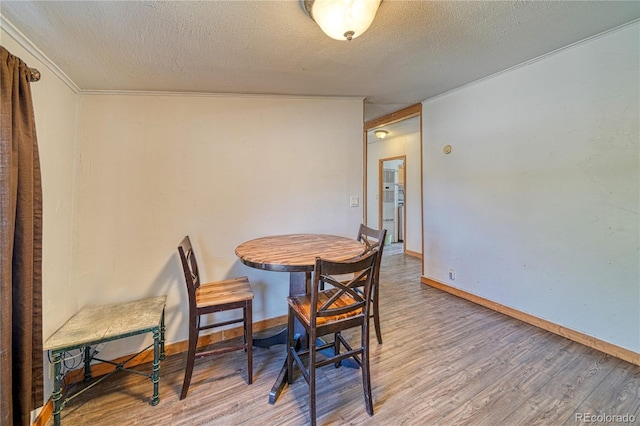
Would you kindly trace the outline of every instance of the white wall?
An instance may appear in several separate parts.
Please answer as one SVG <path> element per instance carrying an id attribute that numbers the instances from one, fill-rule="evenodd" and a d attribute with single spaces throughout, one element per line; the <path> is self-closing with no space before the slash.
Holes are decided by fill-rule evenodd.
<path id="1" fill-rule="evenodd" d="M 31 84 L 41 169 L 43 196 L 43 261 L 42 265 L 43 291 L 43 335 L 45 339 L 49 336 L 78 309 L 76 291 L 70 281 L 72 232 L 73 171 L 77 100 L 75 92 L 15 40 L 7 31 L 12 29 L 3 27 L 1 33 L 2 44 L 10 53 L 21 58 L 28 66 L 38 69 L 41 73 L 41 80 Z M 44 365 L 45 379 L 45 398 L 49 395 L 53 387 L 50 375 L 50 363 L 45 355 Z"/>
<path id="2" fill-rule="evenodd" d="M 424 275 L 466 291 L 640 353 L 639 168 L 639 23 L 621 29 L 566 49 L 542 59 L 423 103 L 424 194 L 425 238 Z M 448 280 L 448 268 L 456 269 L 456 281 Z M 451 144 L 454 152 L 444 156 L 442 146 Z"/>
<path id="3" fill-rule="evenodd" d="M 286 315 L 287 274 L 254 270 L 240 264 L 234 252 L 236 246 L 249 239 L 273 234 L 317 232 L 353 237 L 362 218 L 362 209 L 349 207 L 349 195 L 362 196 L 362 100 L 305 98 L 175 95 L 113 95 L 81 94 L 73 254 L 74 264 L 72 282 L 80 290 L 80 303 L 109 303 L 168 293 L 167 315 L 168 343 L 187 339 L 187 296 L 176 247 L 185 234 L 190 235 L 199 259 L 203 280 L 214 280 L 242 274 L 249 276 L 255 293 L 254 320 Z M 131 353 L 133 343 L 115 342 L 104 348 L 112 355 Z"/>
<path id="4" fill-rule="evenodd" d="M 405 176 L 406 183 L 405 191 L 406 226 L 405 249 L 417 253 L 422 253 L 420 195 L 420 134 L 419 126 L 417 132 L 401 134 L 397 136 L 387 138 L 368 144 L 367 149 L 367 219 L 368 225 L 375 228 L 379 227 L 379 213 L 378 209 L 379 193 L 379 160 L 406 155 Z"/>

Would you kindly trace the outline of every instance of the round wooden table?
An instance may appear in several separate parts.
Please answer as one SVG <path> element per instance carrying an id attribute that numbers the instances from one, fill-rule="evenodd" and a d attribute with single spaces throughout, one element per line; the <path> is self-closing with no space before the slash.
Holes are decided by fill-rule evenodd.
<path id="1" fill-rule="evenodd" d="M 289 234 L 271 236 L 259 238 L 245 242 L 236 247 L 235 253 L 242 263 L 253 268 L 271 271 L 286 272 L 290 273 L 289 288 L 289 295 L 294 296 L 306 293 L 312 272 L 315 266 L 316 257 L 337 261 L 342 261 L 354 258 L 363 254 L 366 250 L 366 245 L 351 238 L 332 235 L 318 234 Z M 286 343 L 287 339 L 287 328 L 273 336 L 253 339 L 254 346 L 263 347 L 268 347 L 272 345 Z M 287 367 L 285 358 L 285 363 L 270 393 L 269 402 L 273 404 L 284 387 L 286 380 Z M 296 323 L 295 332 L 300 338 L 302 346 L 306 345 L 306 337 L 304 329 L 301 325 Z"/>
<path id="2" fill-rule="evenodd" d="M 242 262 L 248 266 L 259 269 L 283 272 L 310 272 L 314 269 L 316 257 L 337 261 L 347 260 L 362 255 L 366 249 L 365 245 L 355 239 L 332 235 L 318 234 L 289 234 L 264 237 L 248 241 L 241 244 L 236 248 L 235 252 Z"/>

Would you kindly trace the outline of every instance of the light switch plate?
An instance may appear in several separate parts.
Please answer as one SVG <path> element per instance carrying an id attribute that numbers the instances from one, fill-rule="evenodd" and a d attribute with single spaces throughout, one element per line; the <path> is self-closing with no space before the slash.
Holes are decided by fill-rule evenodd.
<path id="1" fill-rule="evenodd" d="M 357 196 L 350 196 L 350 207 L 358 207 L 359 205 L 359 197 Z"/>

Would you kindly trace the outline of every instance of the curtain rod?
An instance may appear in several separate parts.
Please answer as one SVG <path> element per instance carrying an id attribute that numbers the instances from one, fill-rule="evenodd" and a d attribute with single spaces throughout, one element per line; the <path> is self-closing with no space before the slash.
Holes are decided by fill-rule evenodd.
<path id="1" fill-rule="evenodd" d="M 39 81 L 41 77 L 41 73 L 35 68 L 29 68 L 30 74 L 30 82 L 35 82 Z"/>

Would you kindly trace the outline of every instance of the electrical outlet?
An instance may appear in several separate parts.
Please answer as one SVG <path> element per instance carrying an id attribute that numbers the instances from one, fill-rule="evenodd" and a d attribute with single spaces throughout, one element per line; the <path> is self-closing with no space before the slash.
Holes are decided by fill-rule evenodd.
<path id="1" fill-rule="evenodd" d="M 455 280 L 456 274 L 455 269 L 451 268 L 449 270 L 449 279 L 451 280 Z"/>

